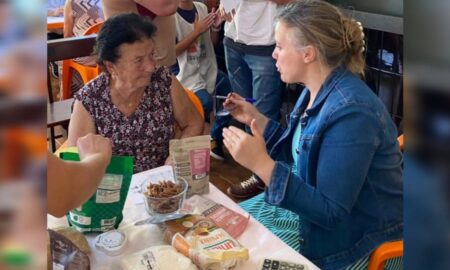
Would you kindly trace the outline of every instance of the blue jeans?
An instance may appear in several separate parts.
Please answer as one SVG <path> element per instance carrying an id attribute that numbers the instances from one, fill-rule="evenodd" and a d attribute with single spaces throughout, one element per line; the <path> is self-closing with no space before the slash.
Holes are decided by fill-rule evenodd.
<path id="1" fill-rule="evenodd" d="M 232 117 L 229 115 L 225 116 L 217 116 L 211 130 L 210 136 L 216 141 L 216 145 L 222 145 L 223 143 L 222 128 L 227 127 Z M 221 95 L 225 96 L 232 91 L 231 85 L 227 75 L 220 70 L 218 70 L 216 79 L 216 83 L 215 90 L 213 95 Z M 201 103 L 204 110 L 205 116 L 205 121 L 210 122 L 209 116 L 212 111 L 213 107 L 213 99 L 206 89 L 201 89 L 195 92 Z"/>
<path id="2" fill-rule="evenodd" d="M 270 56 L 260 56 L 243 53 L 225 45 L 225 56 L 226 64 L 233 91 L 244 97 L 250 97 L 256 99 L 255 107 L 268 118 L 278 121 L 280 117 L 280 111 L 282 100 L 281 86 L 282 86 L 280 75 L 275 65 L 275 60 Z"/>

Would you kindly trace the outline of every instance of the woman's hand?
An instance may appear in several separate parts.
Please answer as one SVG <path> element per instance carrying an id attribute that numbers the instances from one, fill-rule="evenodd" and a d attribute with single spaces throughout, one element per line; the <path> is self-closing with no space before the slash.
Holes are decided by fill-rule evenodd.
<path id="1" fill-rule="evenodd" d="M 235 127 L 223 128 L 223 140 L 224 144 L 232 156 L 238 163 L 254 172 L 267 184 L 268 184 L 275 164 L 268 154 L 265 145 L 265 141 L 256 124 L 256 120 L 252 119 L 250 126 L 253 135 L 248 134 L 240 129 Z"/>
<path id="2" fill-rule="evenodd" d="M 194 32 L 200 35 L 201 34 L 207 30 L 213 25 L 215 17 L 215 14 L 213 13 L 209 13 L 208 15 L 203 18 L 199 20 L 198 18 L 198 14 L 196 14 L 196 17 L 194 23 Z"/>
<path id="3" fill-rule="evenodd" d="M 233 92 L 229 94 L 227 98 L 223 104 L 224 108 L 229 111 L 232 116 L 238 121 L 246 125 L 250 126 L 252 119 L 259 119 L 262 115 L 254 106 L 239 95 Z"/>
<path id="4" fill-rule="evenodd" d="M 111 140 L 100 135 L 96 135 L 89 133 L 82 137 L 78 138 L 77 143 L 78 151 L 80 156 L 80 160 L 83 160 L 92 156 L 96 155 L 100 157 L 104 164 L 106 166 L 110 161 L 112 153 L 112 147 Z"/>

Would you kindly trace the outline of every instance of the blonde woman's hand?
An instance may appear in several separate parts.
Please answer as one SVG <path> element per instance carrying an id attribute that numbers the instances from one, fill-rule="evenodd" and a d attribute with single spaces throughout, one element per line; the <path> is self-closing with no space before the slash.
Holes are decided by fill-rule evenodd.
<path id="1" fill-rule="evenodd" d="M 254 172 L 258 171 L 258 166 L 261 166 L 262 164 L 266 164 L 267 159 L 270 159 L 265 146 L 265 141 L 261 133 L 257 127 L 255 119 L 253 119 L 250 124 L 250 127 L 253 135 L 251 135 L 242 130 L 232 126 L 223 129 L 223 140 L 224 144 L 232 156 L 238 163 Z"/>
<path id="2" fill-rule="evenodd" d="M 229 111 L 232 116 L 238 121 L 249 126 L 252 119 L 257 119 L 261 115 L 254 105 L 248 102 L 241 96 L 233 92 L 229 94 L 223 104 L 224 108 Z"/>

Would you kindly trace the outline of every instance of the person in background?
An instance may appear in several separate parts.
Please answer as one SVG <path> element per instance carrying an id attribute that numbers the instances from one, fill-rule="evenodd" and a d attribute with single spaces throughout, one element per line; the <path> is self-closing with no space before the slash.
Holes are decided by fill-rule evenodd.
<path id="1" fill-rule="evenodd" d="M 75 102 L 69 126 L 68 145 L 75 145 L 77 139 L 88 133 L 96 133 L 111 139 L 113 147 L 113 154 L 121 156 L 134 156 L 134 173 L 151 169 L 163 165 L 169 161 L 169 141 L 175 137 L 175 122 L 181 130 L 181 137 L 188 137 L 200 135 L 203 130 L 203 120 L 177 80 L 173 78 L 167 68 L 156 64 L 154 57 L 155 51 L 155 45 L 153 39 L 156 29 L 153 23 L 148 19 L 133 13 L 122 13 L 109 18 L 104 23 L 97 36 L 94 51 L 98 63 L 104 71 L 96 78 L 83 87 L 75 96 Z"/>
<path id="2" fill-rule="evenodd" d="M 132 12 L 151 19 L 158 30 L 155 34 L 154 39 L 156 48 L 155 51 L 155 59 L 158 64 L 170 67 L 176 63 L 175 46 L 176 34 L 175 23 L 175 19 L 173 15 L 176 11 L 180 0 L 101 0 L 105 17 L 106 19 L 114 15 L 122 13 Z"/>
<path id="3" fill-rule="evenodd" d="M 80 157 L 80 162 L 63 161 L 51 153 L 47 153 L 48 162 L 47 169 L 47 203 L 48 213 L 56 217 L 62 217 L 70 210 L 79 206 L 91 197 L 100 183 L 107 166 L 111 158 L 111 141 L 99 135 L 88 134 L 79 138 L 76 143 Z"/>
<path id="4" fill-rule="evenodd" d="M 67 0 L 64 9 L 64 37 L 82 36 L 90 27 L 96 24 L 104 21 L 103 10 L 102 12 L 100 0 Z M 95 58 L 91 57 L 85 57 L 82 59 L 77 60 L 83 64 L 95 64 Z"/>
<path id="5" fill-rule="evenodd" d="M 50 17 L 60 17 L 64 15 L 64 12 L 65 0 L 47 0 L 47 16 Z M 47 40 L 50 40 L 63 38 L 63 30 L 61 29 L 53 29 L 48 31 L 47 32 Z M 52 75 L 56 78 L 59 78 L 60 71 L 58 66 L 58 62 L 50 62 L 49 64 Z"/>
<path id="6" fill-rule="evenodd" d="M 270 56 L 275 47 L 275 43 L 273 27 L 276 13 L 279 6 L 291 1 L 292 0 L 262 0 L 260 1 L 241 1 L 235 10 L 234 14 L 225 14 L 223 7 L 221 8 L 223 17 L 227 18 L 225 25 L 225 36 L 223 41 L 225 49 L 225 59 L 229 77 L 233 90 L 243 97 L 256 99 L 255 107 L 267 117 L 278 122 L 280 118 L 280 111 L 282 100 L 282 84 L 280 79 L 280 75 L 276 68 L 274 59 Z M 231 185 L 227 191 L 229 195 L 239 199 L 244 199 L 256 195 L 264 190 L 264 183 L 252 175 L 249 179 L 245 180 L 240 183 Z"/>
<path id="7" fill-rule="evenodd" d="M 47 0 L 47 16 L 50 17 L 58 17 L 63 16 L 64 10 L 65 0 Z"/>
<path id="8" fill-rule="evenodd" d="M 213 41 L 218 42 L 218 33 L 224 20 L 220 15 L 219 10 L 208 13 L 206 5 L 202 3 L 189 0 L 182 0 L 179 5 L 176 17 L 177 42 L 176 49 L 179 70 L 177 78 L 183 86 L 189 90 L 194 92 L 201 102 L 205 113 L 205 122 L 211 123 L 213 115 L 213 99 L 212 95 L 219 95 L 226 96 L 231 90 L 231 86 L 228 78 L 226 74 L 218 69 L 214 50 Z M 215 139 L 215 146 L 211 151 L 211 156 L 220 160 L 224 160 L 222 130 L 228 123 L 231 118 L 230 116 L 216 116 L 213 126 L 210 132 L 212 139 Z M 205 129 L 209 132 L 209 128 Z"/>
<path id="9" fill-rule="evenodd" d="M 100 0 L 67 0 L 64 9 L 64 38 L 76 36 L 83 36 L 86 31 L 92 26 L 105 20 L 101 6 Z M 84 86 L 84 84 L 82 79 L 78 72 L 74 70 L 73 72 L 72 80 L 71 93 L 74 93 Z M 88 66 L 96 66 L 95 57 L 91 56 L 81 57 L 74 59 L 77 63 Z"/>
<path id="10" fill-rule="evenodd" d="M 288 119 L 287 127 L 283 128 L 279 123 L 267 117 L 236 94 L 230 94 L 224 105 L 237 120 L 251 127 L 252 136 L 235 127 L 224 128 L 224 144 L 237 162 L 254 172 L 266 185 L 265 193 L 257 196 L 240 205 L 264 224 L 269 224 L 275 233 L 275 215 L 272 210 L 279 207 L 289 210 L 299 216 L 297 223 L 298 234 L 296 238 L 281 238 L 322 269 L 366 269 L 370 253 L 384 242 L 402 239 L 403 231 L 403 199 L 402 156 L 397 139 L 397 130 L 384 104 L 359 77 L 364 77 L 363 35 L 357 22 L 345 16 L 335 6 L 320 0 L 293 1 L 279 12 L 275 30 L 276 47 L 273 55 L 282 80 L 287 83 L 303 83 L 305 87 Z"/>

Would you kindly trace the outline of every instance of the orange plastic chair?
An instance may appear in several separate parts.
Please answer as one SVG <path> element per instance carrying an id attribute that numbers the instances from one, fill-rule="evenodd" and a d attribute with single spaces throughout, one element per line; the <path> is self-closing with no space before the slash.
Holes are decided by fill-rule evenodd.
<path id="1" fill-rule="evenodd" d="M 399 241 L 388 242 L 384 243 L 377 248 L 371 255 L 369 260 L 368 269 L 369 270 L 380 270 L 384 269 L 385 262 L 389 259 L 391 259 L 403 256 L 403 240 L 399 240 Z"/>
<path id="2" fill-rule="evenodd" d="M 205 119 L 204 111 L 201 103 L 198 97 L 191 91 L 187 89 L 185 89 L 185 91 L 187 95 L 190 99 L 191 101 L 194 105 L 197 110 L 200 114 L 203 120 Z"/>
<path id="3" fill-rule="evenodd" d="M 404 149 L 404 136 L 403 134 L 399 136 L 398 137 L 397 139 L 401 150 L 403 151 Z"/>
<path id="4" fill-rule="evenodd" d="M 62 100 L 66 99 L 71 98 L 72 71 L 75 70 L 79 73 L 85 85 L 88 82 L 99 75 L 100 69 L 98 65 L 93 67 L 80 64 L 71 59 L 66 59 L 68 60 L 63 60 L 62 79 L 62 94 L 61 96 Z M 101 22 L 91 26 L 84 34 L 84 36 L 93 34 L 98 32 L 103 24 L 103 22 Z"/>

